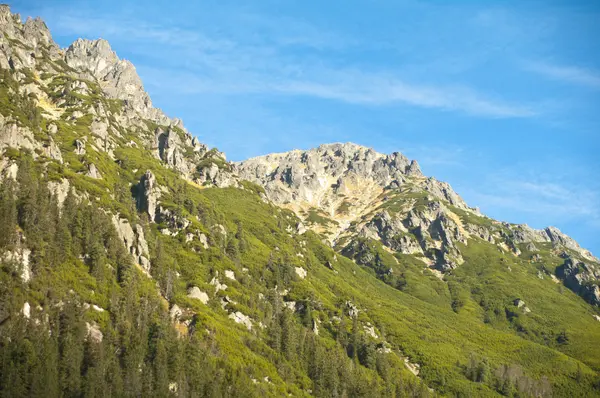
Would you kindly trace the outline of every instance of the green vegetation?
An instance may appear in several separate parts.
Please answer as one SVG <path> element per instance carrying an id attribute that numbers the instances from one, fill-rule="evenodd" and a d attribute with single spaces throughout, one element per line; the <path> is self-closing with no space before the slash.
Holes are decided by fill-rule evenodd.
<path id="1" fill-rule="evenodd" d="M 378 240 L 358 239 L 347 243 L 348 249 L 338 254 L 315 233 L 293 234 L 299 219 L 291 212 L 261 201 L 262 188 L 243 181 L 242 188 L 200 188 L 166 167 L 145 146 L 159 125 L 148 120 L 142 127 L 123 128 L 114 116 L 125 104 L 105 98 L 96 82 L 83 81 L 88 89 L 85 94 L 70 89 L 76 80 L 65 63 L 55 62 L 59 73 L 42 76 L 51 101 L 64 101 L 53 136 L 33 97 L 19 95 L 13 72 L 1 71 L 0 114 L 31 131 L 40 142 L 54 141 L 62 153 L 63 163 L 16 148 L 4 148 L 2 157 L 19 165 L 16 181 L 6 177 L 0 185 L 0 397 L 35 396 L 317 396 L 321 397 L 538 396 L 592 396 L 600 394 L 600 324 L 591 316 L 599 312 L 549 276 L 560 263 L 549 245 L 540 244 L 536 262 L 524 247 L 521 257 L 499 251 L 497 246 L 475 239 L 459 248 L 466 262 L 440 280 L 420 257 L 389 252 Z M 150 271 L 144 272 L 113 226 L 113 214 L 142 229 L 149 249 Z M 161 188 L 159 223 L 154 223 L 136 206 L 137 184 L 146 170 L 151 170 Z M 111 154 L 91 135 L 89 107 L 102 103 L 108 112 L 115 152 Z M 381 208 L 393 213 L 401 211 L 408 199 L 421 209 L 431 204 L 425 192 L 391 191 Z M 71 188 L 61 208 L 47 183 L 65 180 Z M 313 208 L 307 213 L 309 223 L 326 226 L 334 221 Z M 492 221 L 452 207 L 464 222 L 484 224 Z M 230 166 L 209 152 L 201 166 Z M 187 295 L 194 286 L 209 296 L 207 305 Z M 23 281 L 23 256 L 27 252 L 32 279 Z M 246 315 L 252 328 L 233 322 L 231 313 Z M 88 165 L 94 164 L 103 178 L 86 177 Z M 404 361 L 420 365 L 418 378 L 407 369 Z M 85 154 L 74 153 L 76 139 L 85 145 Z M 171 318 L 169 312 L 176 304 L 182 313 Z M 31 310 L 28 318 L 23 311 L 26 302 Z M 531 312 L 515 304 L 519 298 Z M 72 121 L 74 110 L 84 115 Z M 36 75 L 24 72 L 27 82 Z M 228 287 L 216 290 L 215 281 Z M 132 247 L 142 243 L 138 234 Z M 208 248 L 200 241 L 204 234 Z"/>
<path id="2" fill-rule="evenodd" d="M 308 210 L 306 220 L 309 223 L 314 224 L 318 224 L 324 226 L 337 223 L 336 221 L 330 218 L 323 212 L 317 209 L 312 208 Z"/>

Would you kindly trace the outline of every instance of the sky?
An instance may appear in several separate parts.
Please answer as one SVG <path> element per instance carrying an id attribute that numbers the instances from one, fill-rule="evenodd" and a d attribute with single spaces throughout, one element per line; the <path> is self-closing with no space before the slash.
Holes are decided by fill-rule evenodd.
<path id="1" fill-rule="evenodd" d="M 399 151 L 419 162 L 424 173 L 450 183 L 470 206 L 478 206 L 485 215 L 504 221 L 528 224 L 539 229 L 552 224 L 576 239 L 583 246 L 600 256 L 600 39 L 600 1 L 403 1 L 399 0 L 257 1 L 103 1 L 19 0 L 11 3 L 12 12 L 44 18 L 58 44 L 65 48 L 78 37 L 107 39 L 120 57 L 133 61 L 154 104 L 170 116 L 181 118 L 189 131 L 203 142 L 223 150 L 232 161 L 269 153 L 308 148 L 331 142 L 355 142 L 385 153 Z"/>

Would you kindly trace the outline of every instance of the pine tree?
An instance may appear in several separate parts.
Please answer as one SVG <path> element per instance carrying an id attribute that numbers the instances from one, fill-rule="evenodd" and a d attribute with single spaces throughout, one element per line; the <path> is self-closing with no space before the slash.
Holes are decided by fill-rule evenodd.
<path id="1" fill-rule="evenodd" d="M 17 217 L 17 209 L 15 197 L 15 182 L 11 179 L 6 179 L 0 186 L 0 248 L 3 248 L 11 246 L 16 242 L 17 237 L 16 233 Z"/>
<path id="2" fill-rule="evenodd" d="M 287 360 L 291 361 L 295 360 L 296 356 L 296 351 L 298 343 L 298 337 L 296 332 L 292 313 L 286 310 L 282 312 L 281 319 L 281 332 L 282 336 L 281 349 Z"/>

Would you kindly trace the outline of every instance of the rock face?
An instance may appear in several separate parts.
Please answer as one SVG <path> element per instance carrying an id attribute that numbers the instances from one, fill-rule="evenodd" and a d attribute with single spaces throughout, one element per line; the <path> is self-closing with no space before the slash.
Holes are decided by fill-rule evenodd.
<path id="1" fill-rule="evenodd" d="M 155 222 L 157 215 L 157 206 L 161 193 L 156 182 L 156 179 L 152 171 L 147 170 L 140 180 L 138 187 L 137 205 L 139 210 L 148 214 L 150 221 Z"/>
<path id="2" fill-rule="evenodd" d="M 17 249 L 18 250 L 5 252 L 1 259 L 1 260 L 14 263 L 18 268 L 19 273 L 22 281 L 26 283 L 30 281 L 32 276 L 31 268 L 30 263 L 31 250 L 27 248 L 21 247 Z"/>
<path id="3" fill-rule="evenodd" d="M 345 144 L 329 144 L 307 151 L 293 151 L 281 154 L 273 154 L 251 159 L 237 164 L 236 168 L 242 178 L 257 182 L 267 189 L 269 198 L 277 203 L 302 200 L 314 204 L 323 204 L 332 190 L 336 193 L 346 193 L 358 188 L 352 186 L 354 181 L 370 181 L 383 188 L 393 183 L 401 184 L 408 174 L 422 176 L 416 162 L 411 162 L 401 154 L 382 155 L 369 148 L 350 143 Z"/>
<path id="4" fill-rule="evenodd" d="M 562 279 L 567 287 L 581 296 L 591 303 L 600 306 L 600 267 L 589 262 L 580 261 L 570 256 L 566 256 L 563 264 L 557 269 L 557 276 Z"/>
<path id="5" fill-rule="evenodd" d="M 446 184 L 424 177 L 417 162 L 408 160 L 404 155 L 397 153 L 385 155 L 366 147 L 350 143 L 342 144 L 336 143 L 323 145 L 315 149 L 262 156 L 235 164 L 235 169 L 241 178 L 249 180 L 264 187 L 267 198 L 275 203 L 294 210 L 298 216 L 315 229 L 325 234 L 333 241 L 352 223 L 375 208 L 385 190 L 400 188 L 409 183 L 418 185 L 432 194 L 457 206 L 467 208 L 461 198 Z"/>
<path id="6" fill-rule="evenodd" d="M 132 63 L 126 60 L 119 59 L 106 40 L 101 39 L 95 40 L 77 39 L 65 52 L 64 60 L 71 67 L 82 72 L 84 77 L 95 79 L 99 81 L 105 93 L 111 98 L 123 100 L 136 112 L 143 117 L 164 124 L 170 124 L 170 120 L 158 109 L 153 108 L 149 95 L 145 92 L 141 81 Z"/>
<path id="7" fill-rule="evenodd" d="M 39 19 L 29 19 L 23 24 L 19 16 L 11 14 L 9 7 L 2 4 L 0 13 L 0 68 L 14 72 L 11 77 L 23 87 L 21 95 L 43 110 L 44 117 L 50 120 L 60 120 L 68 125 L 78 124 L 77 132 L 84 132 L 75 139 L 74 152 L 85 160 L 91 149 L 107 153 L 114 161 L 116 148 L 125 133 L 133 133 L 146 146 L 156 148 L 157 157 L 169 167 L 179 172 L 185 178 L 203 185 L 238 186 L 238 181 L 224 155 L 215 149 L 211 150 L 186 130 L 180 119 L 167 117 L 160 109 L 154 107 L 132 63 L 117 56 L 105 39 L 92 40 L 78 39 L 63 51 L 54 42 L 45 24 Z M 35 157 L 44 156 L 63 164 L 62 151 L 51 138 L 36 141 L 35 134 L 40 127 L 39 121 L 26 126 L 17 119 L 1 115 L 0 120 L 0 151 L 7 147 L 30 150 Z M 101 178 L 102 172 L 96 165 L 88 163 L 87 175 L 96 179 Z M 49 134 L 56 135 L 59 123 L 48 123 L 46 129 Z M 58 87 L 55 76 L 67 77 Z M 139 147 L 137 142 L 132 141 L 127 145 Z M 68 112 L 67 107 L 76 108 Z"/>
<path id="8" fill-rule="evenodd" d="M 133 228 L 127 219 L 120 218 L 116 215 L 113 215 L 112 220 L 114 226 L 118 234 L 128 251 L 134 259 L 142 268 L 148 274 L 150 270 L 149 253 L 148 245 L 145 239 L 143 228 L 137 224 Z"/>

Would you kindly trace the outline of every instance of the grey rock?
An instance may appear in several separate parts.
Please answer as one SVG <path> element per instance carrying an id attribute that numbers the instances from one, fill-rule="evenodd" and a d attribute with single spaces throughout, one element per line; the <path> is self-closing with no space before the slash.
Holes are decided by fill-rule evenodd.
<path id="1" fill-rule="evenodd" d="M 156 221 L 157 215 L 157 209 L 158 201 L 161 195 L 161 192 L 156 181 L 154 174 L 149 170 L 142 176 L 138 185 L 137 206 L 139 211 L 146 212 L 152 222 Z"/>
<path id="2" fill-rule="evenodd" d="M 346 301 L 345 305 L 347 313 L 348 316 L 353 317 L 358 316 L 359 311 L 357 307 L 350 301 Z"/>
<path id="3" fill-rule="evenodd" d="M 129 61 L 119 59 L 106 40 L 100 39 L 92 41 L 78 38 L 65 52 L 65 61 L 70 67 L 84 71 L 84 77 L 97 79 L 106 94 L 111 98 L 123 100 L 128 107 L 143 117 L 163 124 L 170 124 L 170 120 L 159 110 L 153 107 L 149 95 L 144 91 L 143 86 L 134 66 Z"/>
<path id="4" fill-rule="evenodd" d="M 59 148 L 56 144 L 52 138 L 50 138 L 46 143 L 42 144 L 42 147 L 41 147 L 43 154 L 47 157 L 51 159 L 57 160 L 58 162 L 62 164 L 63 162 L 62 154 Z"/>
<path id="5" fill-rule="evenodd" d="M 254 158 L 234 165 L 241 178 L 255 182 L 265 187 L 269 199 L 276 203 L 303 201 L 311 202 L 315 197 L 322 196 L 328 191 L 343 193 L 347 188 L 347 180 L 356 177 L 367 179 L 376 183 L 382 187 L 388 186 L 394 180 L 404 181 L 408 171 L 413 175 L 417 175 L 419 171 L 418 165 L 410 163 L 407 158 L 400 154 L 382 155 L 369 148 L 350 143 L 344 144 L 325 144 L 315 149 L 304 151 L 293 151 L 281 154 L 273 154 Z"/>
<path id="6" fill-rule="evenodd" d="M 230 270 L 225 270 L 224 273 L 225 277 L 231 280 L 236 280 L 235 274 L 234 271 Z"/>
<path id="7" fill-rule="evenodd" d="M 554 227 L 548 227 L 544 229 L 550 241 L 555 244 L 558 244 L 574 251 L 586 259 L 592 261 L 599 262 L 600 260 L 592 255 L 592 253 L 585 249 L 581 248 L 577 242 L 568 236 L 562 233 L 558 228 Z"/>
<path id="8" fill-rule="evenodd" d="M 12 160 L 0 157 L 0 181 L 7 179 L 11 179 L 15 182 L 17 177 L 18 171 L 18 164 Z"/>
<path id="9" fill-rule="evenodd" d="M 101 343 L 103 340 L 103 334 L 100 329 L 99 325 L 98 325 L 94 322 L 90 323 L 86 322 L 86 331 L 87 338 L 91 341 L 95 343 Z"/>
<path id="10" fill-rule="evenodd" d="M 238 311 L 233 313 L 229 314 L 229 318 L 233 320 L 233 321 L 237 323 L 242 324 L 249 330 L 252 330 L 252 322 L 251 318 L 242 313 Z"/>
<path id="11" fill-rule="evenodd" d="M 174 304 L 171 308 L 169 312 L 170 316 L 170 318 L 174 321 L 178 320 L 183 314 L 183 312 L 180 307 L 176 304 Z"/>
<path id="12" fill-rule="evenodd" d="M 62 207 L 70 189 L 70 184 L 68 179 L 63 178 L 59 181 L 49 181 L 48 184 L 49 191 L 56 197 L 59 207 L 63 208 Z"/>
<path id="13" fill-rule="evenodd" d="M 13 251 L 8 251 L 4 253 L 1 257 L 2 260 L 6 262 L 11 262 L 15 264 L 18 268 L 19 274 L 23 282 L 27 283 L 31 280 L 32 274 L 30 262 L 31 250 L 25 247 L 19 247 Z"/>
<path id="14" fill-rule="evenodd" d="M 209 298 L 208 294 L 200 290 L 198 287 L 195 286 L 188 289 L 188 297 L 199 300 L 200 301 L 204 304 L 208 304 Z"/>
<path id="15" fill-rule="evenodd" d="M 564 285 L 593 305 L 600 306 L 600 288 L 598 284 L 600 283 L 600 266 L 589 261 L 584 262 L 567 255 L 562 265 L 557 268 L 557 276 L 563 281 Z"/>
<path id="16" fill-rule="evenodd" d="M 88 171 L 86 175 L 89 177 L 96 179 L 100 179 L 102 178 L 101 174 L 93 163 L 89 163 L 88 166 Z"/>
<path id="17" fill-rule="evenodd" d="M 218 271 L 215 276 L 212 279 L 209 284 L 215 287 L 215 293 L 217 293 L 221 290 L 226 290 L 228 286 L 224 284 L 220 283 L 220 282 L 218 278 Z"/>
<path id="18" fill-rule="evenodd" d="M 537 252 L 538 250 L 538 249 L 533 242 L 529 242 L 526 246 L 527 251 L 533 252 Z"/>
<path id="19" fill-rule="evenodd" d="M 199 240 L 202 245 L 204 248 L 205 249 L 209 249 L 208 240 L 205 234 L 201 233 L 199 236 Z"/>
<path id="20" fill-rule="evenodd" d="M 31 318 L 31 307 L 29 303 L 27 302 L 25 302 L 22 308 L 21 313 L 22 314 L 24 318 L 29 319 Z"/>
<path id="21" fill-rule="evenodd" d="M 131 254 L 135 253 L 136 243 L 136 236 L 132 227 L 128 220 L 123 218 L 119 218 L 117 215 L 113 215 L 111 219 L 114 227 L 117 232 L 117 234 L 123 242 L 128 252 Z"/>
<path id="22" fill-rule="evenodd" d="M 456 206 L 460 208 L 467 209 L 468 207 L 464 201 L 460 197 L 451 187 L 448 183 L 442 182 L 430 177 L 431 178 L 426 179 L 423 188 L 427 191 L 432 193 L 436 197 L 448 201 L 452 205 Z"/>
<path id="23" fill-rule="evenodd" d="M 0 151 L 2 151 L 6 148 L 25 149 L 30 150 L 34 155 L 36 149 L 42 150 L 42 146 L 35 138 L 32 132 L 28 128 L 20 127 L 11 119 L 0 114 Z"/>
<path id="24" fill-rule="evenodd" d="M 301 279 L 305 279 L 307 275 L 307 271 L 304 268 L 300 267 L 295 267 L 295 271 L 299 278 Z"/>
<path id="25" fill-rule="evenodd" d="M 102 139 L 107 139 L 108 137 L 108 124 L 102 120 L 100 119 L 94 119 L 90 127 L 90 132 L 95 135 L 101 138 Z"/>
<path id="26" fill-rule="evenodd" d="M 86 153 L 85 144 L 84 142 L 78 139 L 74 141 L 75 145 L 75 150 L 74 152 L 78 155 L 83 155 Z"/>

